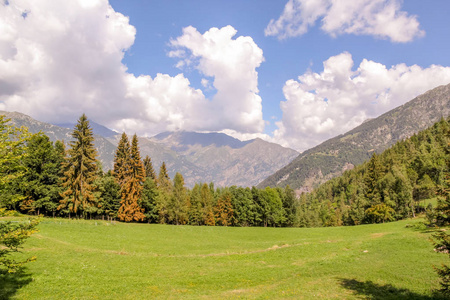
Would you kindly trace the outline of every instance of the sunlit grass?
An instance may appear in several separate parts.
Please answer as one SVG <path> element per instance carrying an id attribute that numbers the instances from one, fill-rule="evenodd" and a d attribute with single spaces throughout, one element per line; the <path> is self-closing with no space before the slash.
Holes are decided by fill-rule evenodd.
<path id="1" fill-rule="evenodd" d="M 426 299 L 432 296 L 432 289 L 438 288 L 438 278 L 432 267 L 448 260 L 446 255 L 435 253 L 429 240 L 430 234 L 406 225 L 417 223 L 421 220 L 412 220 L 375 225 L 329 228 L 246 228 L 178 226 L 114 223 L 109 222 L 56 219 L 44 219 L 39 226 L 40 231 L 27 241 L 24 255 L 37 255 L 38 260 L 27 265 L 27 273 L 33 278 L 9 294 L 18 299 L 149 299 L 154 298 L 175 299 L 206 298 L 210 299 L 237 298 L 259 298 L 268 299 L 279 298 L 308 299 L 320 297 L 329 299 L 358 298 Z"/>

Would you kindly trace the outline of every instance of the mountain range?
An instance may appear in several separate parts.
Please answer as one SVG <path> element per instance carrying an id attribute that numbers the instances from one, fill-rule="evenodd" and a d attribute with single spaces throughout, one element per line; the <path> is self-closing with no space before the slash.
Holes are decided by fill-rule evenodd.
<path id="1" fill-rule="evenodd" d="M 197 182 L 213 182 L 219 186 L 254 186 L 299 155 L 297 151 L 258 139 L 242 141 L 222 133 L 202 133 L 179 131 L 162 133 L 150 138 L 144 137 L 139 137 L 139 145 L 142 158 L 148 155 L 152 160 L 155 171 L 158 173 L 160 165 L 165 162 L 171 178 L 178 172 L 182 174 L 188 187 L 192 187 Z M 50 137 L 52 141 L 61 140 L 66 143 L 72 140 L 71 134 L 75 125 L 70 123 L 55 125 L 39 121 L 21 113 L 0 111 L 4 115 L 11 119 L 10 123 L 16 126 L 23 126 L 28 127 L 30 132 L 35 133 L 41 131 Z M 116 147 L 121 135 L 100 124 L 90 121 L 94 134 L 96 147 L 104 170 L 112 169 Z"/>
<path id="2" fill-rule="evenodd" d="M 450 84 L 435 88 L 392 110 L 374 119 L 368 120 L 359 126 L 344 134 L 328 140 L 302 153 L 290 163 L 261 182 L 257 187 L 276 186 L 282 187 L 289 185 L 300 192 L 308 191 L 320 184 L 369 159 L 375 153 L 380 153 L 398 141 L 405 139 L 435 123 L 441 118 L 450 116 Z"/>
<path id="3" fill-rule="evenodd" d="M 409 102 L 386 113 L 377 118 L 368 120 L 351 131 L 328 140 L 300 154 L 294 150 L 258 139 L 242 141 L 222 133 L 203 133 L 180 131 L 162 133 L 150 138 L 140 136 L 139 141 L 141 157 L 151 157 L 155 171 L 159 172 L 159 167 L 164 161 L 171 177 L 178 171 L 182 174 L 188 188 L 199 182 L 213 182 L 219 186 L 251 186 L 256 185 L 260 188 L 290 185 L 299 192 L 310 191 L 314 187 L 369 159 L 374 152 L 380 153 L 398 141 L 409 137 L 430 126 L 441 118 L 450 116 L 450 84 L 436 88 L 417 97 Z M 32 134 L 41 131 L 49 136 L 51 140 L 62 140 L 66 143 L 72 139 L 71 134 L 75 124 L 62 124 L 58 126 L 38 121 L 22 113 L 0 111 L 11 119 L 11 123 L 17 126 L 27 126 Z M 95 142 L 104 170 L 113 168 L 114 155 L 120 134 L 90 120 L 95 135 Z"/>

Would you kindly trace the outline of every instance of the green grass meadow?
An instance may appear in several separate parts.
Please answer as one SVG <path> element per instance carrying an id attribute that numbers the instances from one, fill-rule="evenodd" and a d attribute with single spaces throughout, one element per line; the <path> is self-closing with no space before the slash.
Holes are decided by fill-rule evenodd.
<path id="1" fill-rule="evenodd" d="M 37 261 L 28 264 L 23 273 L 12 276 L 1 275 L 0 298 L 9 299 L 275 299 L 433 299 L 433 289 L 438 288 L 438 278 L 432 266 L 448 262 L 448 255 L 435 253 L 429 240 L 431 233 L 409 226 L 420 223 L 420 219 L 395 222 L 384 224 L 326 228 L 249 228 L 176 226 L 116 223 L 93 221 L 58 219 L 43 219 L 39 226 L 39 232 L 33 235 L 25 244 L 23 255 L 27 256 L 37 255 Z"/>

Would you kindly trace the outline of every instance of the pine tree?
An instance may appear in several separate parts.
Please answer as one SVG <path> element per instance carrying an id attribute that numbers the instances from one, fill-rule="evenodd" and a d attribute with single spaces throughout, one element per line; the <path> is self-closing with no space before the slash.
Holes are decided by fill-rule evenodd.
<path id="1" fill-rule="evenodd" d="M 150 178 L 154 180 L 156 183 L 157 179 L 156 176 L 151 159 L 147 154 L 143 162 L 144 163 L 145 175 L 145 176 Z"/>
<path id="2" fill-rule="evenodd" d="M 201 195 L 201 188 L 200 184 L 196 183 L 192 189 L 189 194 L 190 201 L 189 218 L 189 224 L 194 225 L 201 225 L 203 220 L 202 213 Z"/>
<path id="3" fill-rule="evenodd" d="M 94 189 L 93 182 L 95 181 L 97 172 L 97 163 L 96 165 L 97 152 L 94 146 L 94 139 L 92 130 L 89 125 L 89 121 L 84 113 L 79 119 L 73 131 L 72 136 L 74 141 L 70 142 L 70 148 L 67 152 L 67 156 L 63 165 L 64 170 L 63 187 L 65 191 L 60 195 L 64 198 L 60 202 L 58 209 L 68 208 L 70 218 L 70 213 L 78 214 L 80 211 L 86 219 L 87 213 L 92 214 L 96 209 L 97 204 L 93 193 Z"/>
<path id="4" fill-rule="evenodd" d="M 159 193 L 157 199 L 157 208 L 159 216 L 159 223 L 163 224 L 167 223 L 169 216 L 169 204 L 172 196 L 172 183 L 167 171 L 166 165 L 164 161 L 160 168 L 158 179 L 158 183 Z"/>
<path id="5" fill-rule="evenodd" d="M 144 182 L 141 201 L 141 205 L 144 209 L 144 214 L 146 219 L 148 223 L 154 222 L 158 222 L 158 215 L 157 202 L 159 191 L 156 182 L 151 177 L 146 177 Z"/>
<path id="6" fill-rule="evenodd" d="M 378 186 L 378 182 L 381 178 L 382 174 L 382 168 L 379 157 L 375 152 L 367 165 L 367 172 L 364 176 L 364 181 L 366 189 L 366 198 L 372 203 L 376 204 L 380 203 L 381 197 L 380 192 Z"/>
<path id="7" fill-rule="evenodd" d="M 25 173 L 21 187 L 23 195 L 27 197 L 22 203 L 21 209 L 25 208 L 29 212 L 36 212 L 38 215 L 45 212 L 55 214 L 57 206 L 60 200 L 60 194 L 62 191 L 60 186 L 61 164 L 64 158 L 58 149 L 54 148 L 48 136 L 40 133 L 33 135 L 27 145 L 27 157 L 24 158 L 23 162 L 27 170 Z M 61 147 L 59 143 L 57 147 Z"/>
<path id="8" fill-rule="evenodd" d="M 121 196 L 120 191 L 120 186 L 112 175 L 112 171 L 110 170 L 103 176 L 98 180 L 98 185 L 99 189 L 98 194 L 98 199 L 103 217 L 105 214 L 108 220 L 113 219 L 117 217 L 117 213 L 120 207 Z"/>
<path id="9" fill-rule="evenodd" d="M 144 209 L 140 205 L 140 203 L 145 173 L 144 167 L 140 157 L 137 134 L 135 134 L 132 139 L 131 152 L 129 163 L 129 170 L 122 186 L 122 190 L 121 194 L 122 198 L 121 205 L 118 212 L 118 218 L 123 221 L 129 222 L 134 220 L 137 221 L 142 221 L 146 217 L 143 213 Z"/>
<path id="10" fill-rule="evenodd" d="M 190 204 L 189 201 L 189 197 L 186 189 L 184 185 L 184 179 L 182 175 L 177 172 L 174 178 L 174 184 L 173 191 L 171 199 L 169 206 L 169 219 L 177 225 L 182 224 L 186 224 L 188 220 L 188 212 Z"/>
<path id="11" fill-rule="evenodd" d="M 131 153 L 129 141 L 127 136 L 125 132 L 121 136 L 115 155 L 114 162 L 113 174 L 117 181 L 120 186 L 124 186 L 126 180 L 129 176 L 129 174 L 131 167 Z"/>
<path id="12" fill-rule="evenodd" d="M 202 208 L 202 212 L 203 222 L 205 225 L 214 226 L 215 222 L 213 210 L 214 203 L 213 202 L 213 195 L 210 188 L 208 184 L 204 183 L 201 188 L 200 193 L 200 200 Z"/>

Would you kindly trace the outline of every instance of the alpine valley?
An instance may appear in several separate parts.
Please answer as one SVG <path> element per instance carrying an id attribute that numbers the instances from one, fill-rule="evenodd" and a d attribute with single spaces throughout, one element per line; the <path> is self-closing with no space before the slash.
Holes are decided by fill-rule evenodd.
<path id="1" fill-rule="evenodd" d="M 368 120 L 359 126 L 344 134 L 328 140 L 302 153 L 290 163 L 260 183 L 258 187 L 274 186 L 282 187 L 289 185 L 300 192 L 309 192 L 314 188 L 332 178 L 340 175 L 346 170 L 351 169 L 369 159 L 374 152 L 378 154 L 398 141 L 405 139 L 430 126 L 441 119 L 450 116 L 450 84 L 437 87 L 386 113 L 377 118 Z"/>
<path id="2" fill-rule="evenodd" d="M 156 171 L 164 161 L 172 179 L 177 171 L 182 174 L 188 187 L 192 187 L 197 182 L 213 182 L 218 186 L 253 186 L 281 168 L 298 156 L 297 151 L 258 139 L 242 141 L 222 133 L 201 133 L 180 131 L 162 133 L 151 138 L 139 137 L 139 143 L 142 158 L 149 155 Z M 66 143 L 72 139 L 71 134 L 75 124 L 70 123 L 54 125 L 38 121 L 22 113 L 1 111 L 0 114 L 6 115 L 10 119 L 10 123 L 18 127 L 23 126 L 27 127 L 31 133 L 42 132 L 49 136 L 52 141 L 61 140 Z M 91 121 L 90 125 L 94 132 L 95 143 L 104 171 L 112 169 L 117 145 L 121 135 L 101 125 Z"/>

